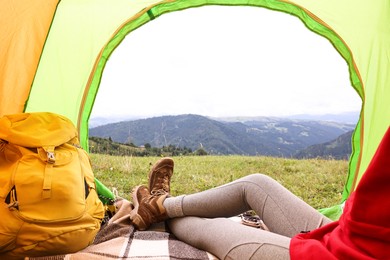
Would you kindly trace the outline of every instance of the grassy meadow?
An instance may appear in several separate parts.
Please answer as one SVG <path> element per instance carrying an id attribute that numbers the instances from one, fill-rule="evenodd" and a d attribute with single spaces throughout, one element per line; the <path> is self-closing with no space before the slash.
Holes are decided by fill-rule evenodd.
<path id="1" fill-rule="evenodd" d="M 174 173 L 171 180 L 171 191 L 172 195 L 188 194 L 204 190 L 221 185 L 252 173 L 264 173 L 275 179 L 315 208 L 323 208 L 333 206 L 341 201 L 341 196 L 347 175 L 348 161 L 313 159 L 302 160 L 257 156 L 178 156 L 173 158 L 175 163 Z M 114 156 L 98 154 L 91 154 L 92 165 L 96 177 L 110 189 L 117 188 L 119 196 L 130 199 L 132 187 L 142 184 L 147 185 L 147 174 L 153 165 L 160 157 L 146 157 Z"/>

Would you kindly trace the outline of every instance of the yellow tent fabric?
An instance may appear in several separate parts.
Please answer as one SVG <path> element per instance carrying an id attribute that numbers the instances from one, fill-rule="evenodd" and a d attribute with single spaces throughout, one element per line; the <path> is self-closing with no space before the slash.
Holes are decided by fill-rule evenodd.
<path id="1" fill-rule="evenodd" d="M 104 67 L 111 54 L 127 34 L 159 16 L 170 12 L 208 5 L 242 5 L 265 8 L 296 16 L 312 31 L 328 39 L 348 64 L 352 86 L 362 99 L 362 108 L 359 122 L 353 136 L 353 151 L 350 161 L 348 177 L 343 196 L 344 201 L 358 184 L 390 123 L 390 42 L 390 2 L 386 0 L 369 1 L 365 0 L 231 0 L 121 0 L 112 1 L 106 0 L 20 0 L 11 1 L 0 0 L 0 25 L 2 34 L 0 38 L 1 61 L 0 70 L 0 116 L 7 114 L 19 112 L 49 111 L 64 115 L 71 119 L 78 127 L 82 144 L 86 149 L 88 145 L 88 122 Z"/>
<path id="2" fill-rule="evenodd" d="M 44 42 L 48 32 L 58 0 L 53 1 L 49 0 L 33 1 L 16 1 L 0 0 L 1 9 L 0 22 L 1 26 L 0 47 L 0 115 L 18 113 L 23 111 L 38 64 L 39 58 L 42 52 Z"/>

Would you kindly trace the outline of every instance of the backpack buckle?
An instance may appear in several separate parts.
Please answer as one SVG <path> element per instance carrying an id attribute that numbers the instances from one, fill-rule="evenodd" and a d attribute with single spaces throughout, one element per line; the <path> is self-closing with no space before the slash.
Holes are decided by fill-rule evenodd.
<path id="1" fill-rule="evenodd" d="M 47 154 L 47 162 L 51 164 L 54 164 L 55 162 L 55 156 L 54 152 L 48 151 Z"/>

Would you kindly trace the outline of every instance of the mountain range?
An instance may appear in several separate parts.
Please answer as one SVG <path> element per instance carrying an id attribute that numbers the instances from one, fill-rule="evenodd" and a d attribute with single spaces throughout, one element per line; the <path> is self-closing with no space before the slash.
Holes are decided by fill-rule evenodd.
<path id="1" fill-rule="evenodd" d="M 311 158 L 325 158 L 330 159 L 328 158 L 343 160 L 348 160 L 351 154 L 352 150 L 351 138 L 352 138 L 353 130 L 341 135 L 335 139 L 325 143 L 312 145 L 300 151 L 293 156 L 298 159 Z"/>
<path id="2" fill-rule="evenodd" d="M 355 124 L 349 123 L 270 117 L 242 118 L 211 118 L 199 115 L 188 114 L 173 116 L 165 116 L 112 123 L 91 128 L 89 134 L 97 137 L 110 138 L 114 141 L 122 143 L 130 143 L 140 146 L 148 144 L 154 147 L 159 147 L 171 145 L 190 148 L 194 150 L 201 148 L 205 149 L 209 154 L 225 155 L 229 154 L 258 155 L 285 157 L 302 157 L 307 158 L 315 156 L 313 151 L 318 151 L 319 147 L 315 149 L 310 147 L 333 141 L 342 135 L 350 132 L 355 128 Z M 340 151 L 345 147 L 335 149 Z M 309 148 L 313 150 L 304 150 Z"/>

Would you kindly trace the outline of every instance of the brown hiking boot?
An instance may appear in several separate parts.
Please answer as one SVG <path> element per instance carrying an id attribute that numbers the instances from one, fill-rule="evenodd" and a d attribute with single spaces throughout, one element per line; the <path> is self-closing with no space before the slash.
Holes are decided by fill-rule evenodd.
<path id="1" fill-rule="evenodd" d="M 135 227 L 139 230 L 146 230 L 151 224 L 160 222 L 168 219 L 168 217 L 165 209 L 163 206 L 163 202 L 167 196 L 167 193 L 155 195 L 151 195 L 147 187 L 141 185 L 134 188 L 132 196 L 134 205 L 134 209 L 130 213 L 130 217 Z"/>
<path id="2" fill-rule="evenodd" d="M 173 159 L 169 158 L 170 157 L 165 157 L 156 162 L 149 173 L 149 186 L 150 194 L 157 194 L 155 195 L 161 194 L 170 193 L 170 183 L 171 177 L 173 173 L 174 163 Z"/>

